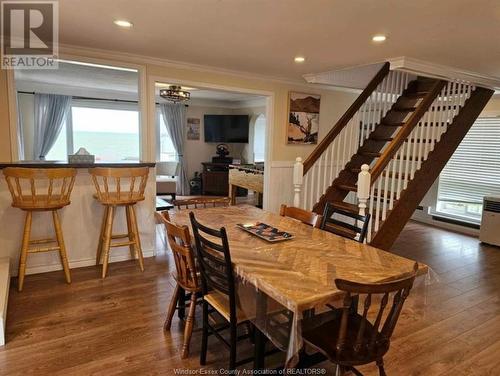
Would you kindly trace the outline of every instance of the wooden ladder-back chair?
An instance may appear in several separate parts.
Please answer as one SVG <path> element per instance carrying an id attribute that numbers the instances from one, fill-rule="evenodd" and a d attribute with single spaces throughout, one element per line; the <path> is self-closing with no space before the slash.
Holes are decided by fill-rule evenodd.
<path id="1" fill-rule="evenodd" d="M 303 327 L 303 336 L 305 343 L 313 347 L 324 355 L 332 362 L 340 367 L 341 374 L 345 371 L 351 371 L 358 375 L 363 375 L 353 367 L 356 366 L 376 362 L 381 376 L 385 376 L 383 357 L 389 349 L 390 341 L 405 301 L 409 294 L 414 282 L 419 264 L 415 263 L 414 270 L 405 277 L 394 281 L 370 284 L 354 282 L 336 278 L 335 283 L 338 289 L 345 292 L 342 308 L 322 314 L 326 316 L 333 313 L 333 318 L 317 325 L 318 322 L 322 322 L 322 318 L 318 316 L 304 322 Z M 352 310 L 353 299 L 358 298 L 361 304 L 363 295 L 362 314 Z M 376 309 L 369 312 L 372 307 Z"/>
<path id="2" fill-rule="evenodd" d="M 236 345 L 238 340 L 246 339 L 250 335 L 237 336 L 237 326 L 243 324 L 249 326 L 249 322 L 243 311 L 239 308 L 237 303 L 235 283 L 227 234 L 224 227 L 217 230 L 204 226 L 195 219 L 195 215 L 191 211 L 190 218 L 196 244 L 197 256 L 201 277 L 201 283 L 203 298 L 203 320 L 202 347 L 200 357 L 200 364 L 205 366 L 206 362 L 208 340 L 208 336 L 213 334 L 218 339 L 230 350 L 229 370 L 233 370 L 238 366 L 250 362 L 254 358 L 248 358 L 236 361 Z M 214 327 L 209 321 L 209 314 L 215 311 L 229 324 L 221 327 Z M 229 328 L 229 342 L 218 332 Z M 212 310 L 208 311 L 210 306 Z"/>
<path id="3" fill-rule="evenodd" d="M 172 320 L 175 312 L 183 302 L 182 300 L 185 291 L 190 294 L 190 300 L 189 309 L 185 324 L 184 335 L 184 340 L 182 348 L 181 357 L 186 358 L 189 354 L 189 347 L 192 334 L 196 307 L 197 303 L 197 296 L 201 291 L 199 280 L 188 227 L 186 226 L 179 226 L 171 222 L 168 216 L 168 212 L 156 213 L 157 219 L 165 225 L 167 239 L 174 259 L 176 270 L 175 281 L 176 279 L 176 286 L 170 302 L 164 327 L 166 331 L 170 330 Z"/>
<path id="4" fill-rule="evenodd" d="M 341 236 L 356 240 L 361 243 L 364 242 L 367 232 L 371 214 L 361 215 L 349 212 L 333 207 L 330 202 L 325 205 L 324 212 L 320 228 L 324 230 L 335 234 Z M 353 222 L 351 224 L 344 220 L 332 218 L 336 213 Z"/>
<path id="5" fill-rule="evenodd" d="M 59 252 L 67 283 L 71 283 L 71 279 L 66 250 L 58 210 L 70 204 L 70 198 L 77 171 L 72 168 L 32 168 L 10 167 L 3 170 L 12 199 L 12 206 L 20 209 L 26 212 L 22 244 L 19 264 L 18 285 L 18 290 L 22 291 L 25 277 L 27 254 L 32 253 L 55 251 Z M 33 211 L 51 211 L 55 234 L 55 238 L 32 240 L 30 239 Z M 50 243 L 57 243 L 49 247 Z M 43 243 L 47 246 L 40 247 Z M 30 245 L 38 246 L 30 248 Z"/>
<path id="6" fill-rule="evenodd" d="M 295 219 L 305 224 L 318 228 L 321 226 L 322 220 L 322 215 L 299 208 L 295 207 L 292 207 L 282 204 L 280 208 L 280 215 L 283 216 Z"/>
<path id="7" fill-rule="evenodd" d="M 115 247 L 129 246 L 132 258 L 138 258 L 141 271 L 145 270 L 144 269 L 143 257 L 137 221 L 135 211 L 135 204 L 145 199 L 145 190 L 149 173 L 149 168 L 145 167 L 123 168 L 105 168 L 100 167 L 89 169 L 96 191 L 95 197 L 105 208 L 97 250 L 96 261 L 97 266 L 103 259 L 102 278 L 106 277 L 108 267 L 110 248 Z M 115 211 L 117 206 L 124 206 L 125 210 L 127 222 L 127 233 L 115 235 L 112 232 Z M 112 242 L 112 239 L 122 239 L 127 237 L 127 241 Z"/>
<path id="8" fill-rule="evenodd" d="M 172 204 L 178 208 L 176 209 L 188 209 L 205 208 L 223 206 L 229 206 L 231 201 L 229 197 L 200 197 L 196 198 L 184 199 L 173 200 Z"/>

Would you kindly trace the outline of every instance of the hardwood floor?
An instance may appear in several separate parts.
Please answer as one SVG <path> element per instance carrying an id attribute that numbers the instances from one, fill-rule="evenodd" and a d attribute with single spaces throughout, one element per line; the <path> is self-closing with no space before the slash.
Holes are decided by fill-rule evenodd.
<path id="1" fill-rule="evenodd" d="M 180 358 L 183 324 L 175 316 L 170 334 L 164 334 L 162 328 L 168 303 L 173 290 L 171 274 L 175 266 L 164 253 L 154 258 L 145 259 L 145 272 L 141 273 L 136 262 L 110 263 L 107 279 L 101 280 L 99 267 L 72 269 L 73 284 L 65 285 L 63 271 L 27 276 L 23 293 L 17 292 L 15 279 L 11 284 L 7 322 L 7 345 L 0 349 L 0 375 L 123 375 L 170 375 L 177 368 L 199 369 L 198 355 L 201 333 L 194 331 L 190 357 L 183 362 Z M 392 249 L 396 253 L 426 263 L 432 267 L 440 280 L 427 287 L 422 283 L 414 288 L 405 306 L 385 362 L 388 375 L 500 375 L 500 292 L 500 248 L 482 245 L 474 238 L 414 223 L 409 223 Z M 227 365 L 228 352 L 215 341 L 210 339 L 207 369 L 218 369 Z M 370 365 L 359 368 L 365 375 L 377 375 L 376 366 Z M 333 367 L 325 363 L 327 374 L 333 374 Z M 158 237 L 159 248 L 164 248 L 163 239 Z"/>

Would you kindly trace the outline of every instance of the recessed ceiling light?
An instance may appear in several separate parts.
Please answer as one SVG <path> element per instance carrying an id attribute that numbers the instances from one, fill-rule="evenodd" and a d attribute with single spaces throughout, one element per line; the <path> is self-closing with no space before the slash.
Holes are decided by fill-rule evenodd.
<path id="1" fill-rule="evenodd" d="M 134 25 L 130 22 L 125 20 L 116 20 L 115 19 L 114 24 L 120 27 L 126 28 L 130 28 Z"/>
<path id="2" fill-rule="evenodd" d="M 386 40 L 386 36 L 384 35 L 376 35 L 372 37 L 372 41 L 377 42 L 384 42 Z"/>
<path id="3" fill-rule="evenodd" d="M 301 63 L 305 62 L 305 57 L 301 56 L 298 56 L 294 58 L 294 61 L 297 63 Z"/>

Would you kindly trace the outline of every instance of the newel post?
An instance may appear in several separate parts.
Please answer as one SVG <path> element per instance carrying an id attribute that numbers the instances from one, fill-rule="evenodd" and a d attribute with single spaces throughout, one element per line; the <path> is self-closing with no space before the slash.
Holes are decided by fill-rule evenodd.
<path id="1" fill-rule="evenodd" d="M 369 171 L 369 165 L 364 164 L 361 166 L 361 170 L 358 176 L 358 182 L 357 186 L 358 188 L 357 192 L 359 211 L 360 216 L 366 214 L 367 203 L 370 196 L 371 175 Z"/>
<path id="2" fill-rule="evenodd" d="M 303 167 L 302 158 L 298 157 L 297 156 L 293 169 L 293 177 L 294 193 L 293 206 L 298 207 L 300 207 L 300 199 L 301 189 L 303 182 Z"/>

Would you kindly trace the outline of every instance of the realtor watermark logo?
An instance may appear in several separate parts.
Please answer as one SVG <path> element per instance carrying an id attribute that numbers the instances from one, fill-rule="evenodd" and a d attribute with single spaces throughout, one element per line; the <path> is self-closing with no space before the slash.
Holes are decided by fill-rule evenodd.
<path id="1" fill-rule="evenodd" d="M 1 1 L 1 65 L 3 69 L 56 69 L 58 53 L 58 1 Z"/>

